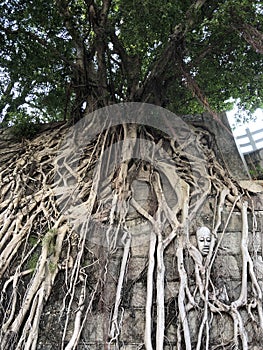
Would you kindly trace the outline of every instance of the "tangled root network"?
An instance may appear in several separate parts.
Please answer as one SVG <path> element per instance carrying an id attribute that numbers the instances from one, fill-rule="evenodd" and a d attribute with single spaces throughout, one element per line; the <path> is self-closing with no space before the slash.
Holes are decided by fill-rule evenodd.
<path id="1" fill-rule="evenodd" d="M 0 295 L 1 349 L 149 349 L 254 349 L 251 344 L 259 345 L 263 327 L 262 292 L 256 266 L 256 252 L 249 243 L 256 229 L 256 219 L 252 198 L 229 175 L 216 159 L 212 149 L 213 138 L 206 130 L 172 126 L 170 135 L 141 123 L 122 123 L 104 128 L 84 142 L 86 136 L 75 129 L 64 126 L 46 131 L 32 140 L 13 145 L 12 151 L 5 150 L 5 156 L 1 158 L 0 181 L 0 274 L 1 280 Z M 228 289 L 229 280 L 217 277 L 219 256 L 227 258 L 222 247 L 232 216 L 238 213 L 240 220 L 239 247 L 227 247 L 238 251 L 240 275 L 235 291 Z M 199 226 L 208 226 L 212 233 L 209 253 L 204 257 L 196 246 L 195 232 Z M 136 302 L 143 300 L 140 309 Z M 141 331 L 135 335 L 137 325 Z M 139 324 L 132 323 L 135 318 Z"/>

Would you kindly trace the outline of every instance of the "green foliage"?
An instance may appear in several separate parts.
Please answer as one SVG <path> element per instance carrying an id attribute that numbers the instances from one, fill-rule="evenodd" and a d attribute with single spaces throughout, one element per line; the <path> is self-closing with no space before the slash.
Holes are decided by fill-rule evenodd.
<path id="1" fill-rule="evenodd" d="M 0 111 L 3 121 L 10 124 L 10 120 L 21 119 L 19 111 L 24 107 L 34 124 L 38 121 L 34 117 L 36 112 L 42 121 L 60 120 L 84 111 L 85 105 L 93 109 L 111 103 L 134 100 L 156 103 L 168 108 L 179 114 L 203 112 L 204 107 L 202 101 L 207 100 L 211 108 L 217 111 L 230 109 L 229 99 L 240 99 L 240 108 L 252 111 L 263 106 L 262 43 L 262 5 L 260 0 L 241 0 L 218 1 L 208 0 L 204 2 L 185 0 L 176 1 L 122 0 L 113 0 L 110 7 L 105 10 L 106 1 L 64 0 L 49 1 L 39 0 L 3 0 L 0 10 L 0 42 L 1 46 L 0 61 Z M 191 85 L 190 79 L 194 80 L 202 96 Z"/>
<path id="2" fill-rule="evenodd" d="M 21 111 L 17 113 L 15 113 L 10 115 L 10 121 L 12 126 L 10 130 L 15 139 L 20 141 L 23 139 L 30 139 L 34 137 L 38 132 L 40 128 L 40 121 L 38 116 L 27 115 L 25 111 Z"/>
<path id="3" fill-rule="evenodd" d="M 33 247 L 38 243 L 38 238 L 34 236 L 30 235 L 29 239 L 28 240 L 29 245 Z"/>
<path id="4" fill-rule="evenodd" d="M 48 266 L 51 273 L 52 274 L 56 271 L 57 267 L 57 264 L 51 262 L 50 261 Z"/>
<path id="5" fill-rule="evenodd" d="M 30 258 L 27 262 L 27 269 L 29 269 L 35 271 L 35 269 L 36 269 L 39 258 L 39 254 L 35 252 Z"/>
<path id="6" fill-rule="evenodd" d="M 251 174 L 252 179 L 261 179 L 259 180 L 263 179 L 263 169 L 260 165 L 256 165 L 256 166 L 249 170 L 250 176 Z"/>
<path id="7" fill-rule="evenodd" d="M 57 230 L 55 229 L 50 229 L 43 238 L 42 241 L 42 245 L 48 248 L 48 252 L 49 254 L 53 254 L 55 251 L 55 246 L 54 237 L 56 236 L 57 232 Z"/>

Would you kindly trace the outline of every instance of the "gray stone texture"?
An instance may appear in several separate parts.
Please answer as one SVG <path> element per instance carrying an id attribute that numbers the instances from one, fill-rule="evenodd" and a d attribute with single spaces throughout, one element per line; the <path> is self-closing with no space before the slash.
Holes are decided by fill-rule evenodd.
<path id="1" fill-rule="evenodd" d="M 132 240 L 128 266 L 125 277 L 125 288 L 119 311 L 122 315 L 122 326 L 120 336 L 120 347 L 108 345 L 109 334 L 109 322 L 115 300 L 116 290 L 121 263 L 122 250 L 120 249 L 111 256 L 107 266 L 108 272 L 107 277 L 102 283 L 102 292 L 99 300 L 96 300 L 96 308 L 90 313 L 82 333 L 82 340 L 77 349 L 104 350 L 136 350 L 143 349 L 145 320 L 146 288 L 148 253 L 152 226 L 144 219 L 140 218 L 136 211 L 130 206 L 129 217 L 127 227 L 132 233 Z M 211 278 L 220 295 L 219 299 L 225 302 L 227 297 L 230 302 L 236 300 L 240 294 L 242 269 L 241 242 L 242 219 L 239 212 L 233 212 L 227 227 L 226 224 L 231 207 L 224 208 L 222 216 L 222 223 L 218 232 L 218 239 L 223 235 L 211 272 Z M 185 116 L 184 120 L 198 127 L 205 127 L 214 138 L 214 148 L 217 158 L 235 179 L 248 179 L 249 176 L 245 165 L 237 150 L 233 136 L 230 134 L 209 115 L 205 114 L 199 116 Z M 172 315 L 176 307 L 178 294 L 179 278 L 175 249 L 173 242 L 167 249 L 164 257 L 165 271 L 165 306 L 170 323 L 165 331 L 165 350 L 177 350 L 176 344 L 178 315 Z M 59 292 L 51 296 L 44 311 L 43 318 L 40 327 L 38 350 L 59 349 L 57 342 L 63 331 L 59 318 L 65 319 L 65 315 L 59 315 L 63 302 Z M 253 227 L 253 215 L 249 215 L 249 238 L 248 247 L 255 264 L 255 271 L 263 291 L 263 194 L 253 195 L 257 225 Z M 211 345 L 230 341 L 233 337 L 232 321 L 226 314 L 214 315 L 212 323 Z M 191 241 L 196 247 L 195 229 L 200 224 L 212 227 L 212 223 L 214 203 L 212 198 L 207 198 L 205 205 L 190 226 Z M 149 208 L 153 205 L 146 182 L 136 180 L 132 186 L 138 203 L 143 207 Z M 196 343 L 201 320 L 201 316 L 198 310 L 194 309 L 190 312 L 188 321 L 192 335 L 192 343 Z M 250 341 L 249 350 L 261 350 L 262 346 L 258 345 L 262 336 L 251 322 L 246 327 Z M 193 261 L 185 250 L 185 262 L 189 277 L 189 287 L 192 293 L 195 285 Z M 11 143 L 9 136 L 2 130 L 0 136 L 6 142 Z M 92 251 L 99 256 L 101 248 L 92 243 Z M 165 194 L 169 203 L 174 204 L 168 189 Z M 226 116 L 222 114 L 223 123 L 228 127 Z M 69 330 L 73 329 L 73 317 L 69 323 Z M 152 313 L 156 313 L 155 298 Z M 56 290 L 63 287 L 63 280 Z M 261 158 L 263 159 L 262 152 L 258 152 Z M 65 341 L 70 340 L 67 334 Z M 9 152 L 13 151 L 10 145 Z M 93 286 L 90 281 L 91 291 Z"/>
<path id="2" fill-rule="evenodd" d="M 240 180 L 248 179 L 250 177 L 247 165 L 242 156 L 238 150 L 233 136 L 230 127 L 226 114 L 227 113 L 220 113 L 219 115 L 220 123 L 213 118 L 209 113 L 203 113 L 202 115 L 196 116 L 187 115 L 182 117 L 186 122 L 198 127 L 206 129 L 213 137 L 214 144 L 213 147 L 216 157 L 235 179 Z"/>

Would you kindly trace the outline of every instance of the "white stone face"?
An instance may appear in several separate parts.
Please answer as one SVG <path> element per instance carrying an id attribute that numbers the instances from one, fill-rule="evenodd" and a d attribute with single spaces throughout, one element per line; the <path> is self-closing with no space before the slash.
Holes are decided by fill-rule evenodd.
<path id="1" fill-rule="evenodd" d="M 205 227 L 200 227 L 202 228 L 197 229 L 196 234 L 198 248 L 201 253 L 203 256 L 207 256 L 209 252 L 211 243 L 211 232 L 209 228 Z"/>

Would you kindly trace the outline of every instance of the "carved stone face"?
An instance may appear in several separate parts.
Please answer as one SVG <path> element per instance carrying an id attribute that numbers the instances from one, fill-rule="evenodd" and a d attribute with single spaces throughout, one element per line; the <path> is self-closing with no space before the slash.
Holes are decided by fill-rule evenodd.
<path id="1" fill-rule="evenodd" d="M 209 252 L 211 243 L 211 232 L 209 228 L 205 227 L 201 227 L 196 231 L 196 235 L 198 248 L 201 253 L 203 256 L 207 256 Z"/>

